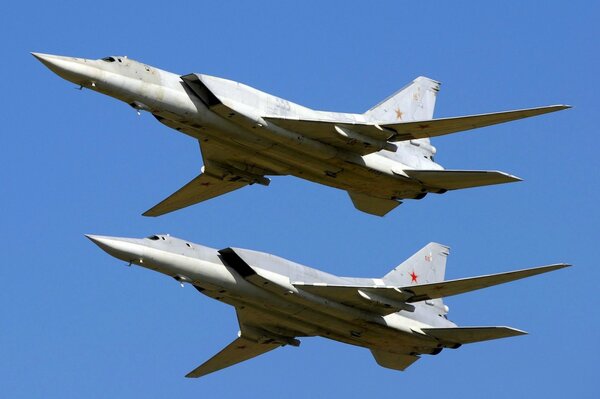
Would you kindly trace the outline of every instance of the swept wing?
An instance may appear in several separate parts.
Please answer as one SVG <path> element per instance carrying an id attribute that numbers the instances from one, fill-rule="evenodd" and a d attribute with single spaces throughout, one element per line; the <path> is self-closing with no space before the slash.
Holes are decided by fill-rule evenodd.
<path id="1" fill-rule="evenodd" d="M 281 346 L 288 345 L 297 346 L 301 343 L 293 337 L 304 334 L 285 328 L 285 324 L 278 320 L 276 322 L 266 314 L 246 307 L 236 307 L 236 312 L 240 329 L 238 338 L 232 342 L 210 359 L 186 375 L 189 378 L 196 378 L 250 359 L 268 352 Z M 279 332 L 272 332 L 277 329 Z"/>
<path id="2" fill-rule="evenodd" d="M 189 378 L 197 378 L 255 357 L 282 346 L 278 343 L 258 343 L 241 336 L 228 345 L 222 350 L 210 359 L 186 375 Z"/>
<path id="3" fill-rule="evenodd" d="M 249 182 L 241 180 L 240 176 L 238 180 L 223 180 L 204 173 L 202 173 L 173 194 L 155 206 L 142 214 L 145 216 L 159 216 L 224 194 L 246 186 Z"/>
<path id="4" fill-rule="evenodd" d="M 504 283 L 570 266 L 566 264 L 555 264 L 540 267 L 509 272 L 440 282 L 436 283 L 407 286 L 403 287 L 387 286 L 376 286 L 331 285 L 317 284 L 294 283 L 295 287 L 351 306 L 381 314 L 388 314 L 403 310 L 410 310 L 410 303 L 460 294 Z"/>
<path id="5" fill-rule="evenodd" d="M 155 206 L 142 214 L 146 216 L 159 216 L 230 192 L 254 183 L 269 185 L 269 179 L 261 175 L 257 175 L 235 168 L 228 164 L 227 154 L 223 149 L 210 140 L 204 140 L 199 142 L 205 166 L 203 172 L 177 191 Z M 277 174 L 270 170 L 268 174 Z M 241 161 L 237 163 L 245 163 Z"/>
<path id="6" fill-rule="evenodd" d="M 335 137 L 336 133 L 335 126 L 341 127 L 376 139 L 393 142 L 434 137 L 493 125 L 571 108 L 567 105 L 552 105 L 548 106 L 508 111 L 465 116 L 388 124 L 362 123 L 346 123 L 339 121 L 315 120 L 302 120 L 278 117 L 269 117 L 263 118 L 281 127 L 304 134 L 310 137 L 315 136 L 326 136 Z"/>

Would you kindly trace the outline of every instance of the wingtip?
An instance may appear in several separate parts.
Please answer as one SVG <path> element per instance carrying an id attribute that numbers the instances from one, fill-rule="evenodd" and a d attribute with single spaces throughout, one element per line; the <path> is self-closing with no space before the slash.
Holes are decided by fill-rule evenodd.
<path id="1" fill-rule="evenodd" d="M 159 209 L 158 205 L 155 206 L 149 209 L 142 213 L 142 216 L 149 217 L 155 217 L 160 216 L 168 212 L 163 212 Z"/>
<path id="2" fill-rule="evenodd" d="M 573 265 L 568 263 L 558 263 L 560 264 L 556 264 L 556 269 L 560 269 L 570 267 L 574 266 Z"/>
<path id="3" fill-rule="evenodd" d="M 503 171 L 499 170 L 490 170 L 485 172 L 489 173 L 498 174 L 503 176 L 506 180 L 501 183 L 507 183 L 523 181 L 523 179 L 519 177 Z"/>
<path id="4" fill-rule="evenodd" d="M 544 107 L 539 107 L 539 109 L 545 109 L 550 110 L 550 112 L 563 110 L 566 109 L 573 108 L 573 106 L 568 104 L 552 104 L 554 105 L 542 106 Z"/>
<path id="5" fill-rule="evenodd" d="M 493 172 L 501 174 L 505 176 L 509 181 L 506 182 L 518 182 L 523 181 L 523 179 L 517 176 L 504 172 L 496 170 L 497 171 L 493 171 Z"/>
<path id="6" fill-rule="evenodd" d="M 513 331 L 514 335 L 515 336 L 526 335 L 530 334 L 528 332 L 523 330 L 510 327 L 505 327 Z"/>
<path id="7" fill-rule="evenodd" d="M 200 372 L 202 373 L 197 373 L 196 370 L 193 370 L 191 371 L 185 375 L 185 378 L 198 378 L 211 373 Z"/>
<path id="8" fill-rule="evenodd" d="M 504 335 L 505 334 L 502 338 L 514 337 L 517 336 L 526 335 L 530 334 L 526 331 L 512 327 L 508 326 L 497 326 L 494 328 L 504 331 Z"/>
<path id="9" fill-rule="evenodd" d="M 565 263 L 557 263 L 555 264 L 550 264 L 546 266 L 542 266 L 539 268 L 546 269 L 548 270 L 546 271 L 551 271 L 558 270 L 564 268 L 571 267 L 572 265 L 573 264 Z"/>

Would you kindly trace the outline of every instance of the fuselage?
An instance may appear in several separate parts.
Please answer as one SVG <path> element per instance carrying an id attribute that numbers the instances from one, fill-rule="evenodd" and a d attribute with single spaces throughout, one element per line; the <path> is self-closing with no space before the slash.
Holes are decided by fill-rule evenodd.
<path id="1" fill-rule="evenodd" d="M 323 284 L 346 284 L 357 283 L 372 284 L 374 279 L 363 279 L 339 277 L 261 252 L 244 250 L 256 263 L 251 266 L 269 279 L 270 287 L 252 284 L 225 262 L 217 250 L 164 235 L 157 235 L 142 239 L 90 236 L 89 238 L 111 255 L 128 262 L 168 275 L 183 283 L 193 284 L 203 294 L 238 308 L 250 309 L 269 321 L 261 326 L 273 334 L 284 336 L 320 336 L 358 346 L 389 351 L 424 353 L 438 353 L 441 347 L 436 340 L 420 332 L 421 328 L 436 327 L 456 327 L 443 315 L 435 314 L 427 305 L 416 303 L 413 312 L 403 311 L 383 316 L 347 306 L 312 294 L 294 286 L 292 282 L 300 278 L 304 283 L 316 282 Z"/>
<path id="2" fill-rule="evenodd" d="M 116 98 L 139 110 L 149 111 L 162 123 L 201 141 L 210 139 L 232 156 L 231 166 L 244 168 L 246 172 L 257 174 L 291 175 L 341 189 L 366 193 L 381 198 L 421 198 L 429 192 L 419 182 L 409 178 L 403 171 L 407 169 L 439 170 L 443 168 L 432 160 L 435 150 L 427 140 L 413 140 L 397 143 L 398 150 L 393 152 L 385 150 L 365 155 L 356 154 L 285 130 L 273 125 L 258 123 L 260 129 L 248 128 L 212 111 L 185 83 L 179 75 L 144 64 L 125 57 L 115 56 L 99 60 L 45 55 L 35 55 L 58 75 L 81 86 Z M 352 122 L 365 122 L 365 114 L 336 113 L 313 110 L 233 81 L 202 75 L 241 93 L 250 100 L 236 104 L 241 110 L 247 109 L 247 114 L 258 119 L 262 116 L 296 115 L 300 118 L 313 119 L 327 119 Z"/>

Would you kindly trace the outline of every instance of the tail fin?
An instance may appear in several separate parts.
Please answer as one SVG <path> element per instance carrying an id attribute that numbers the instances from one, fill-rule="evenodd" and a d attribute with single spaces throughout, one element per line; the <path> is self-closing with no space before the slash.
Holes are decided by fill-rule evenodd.
<path id="1" fill-rule="evenodd" d="M 383 277 L 383 280 L 385 284 L 410 288 L 413 285 L 418 285 L 436 283 L 444 281 L 447 257 L 449 254 L 449 248 L 443 245 L 437 243 L 431 242 L 424 247 Z M 446 314 L 449 310 L 444 304 L 442 298 L 437 298 L 424 301 L 438 314 Z"/>
<path id="2" fill-rule="evenodd" d="M 415 285 L 429 284 L 444 281 L 445 272 L 447 257 L 449 254 L 449 248 L 443 245 L 437 243 L 431 242 L 395 268 L 383 277 L 384 282 L 390 285 L 408 287 Z"/>
<path id="3" fill-rule="evenodd" d="M 414 81 L 375 106 L 363 114 L 374 122 L 385 123 L 427 120 L 432 119 L 435 106 L 437 92 L 440 90 L 440 83 L 429 78 L 420 76 L 416 78 Z"/>

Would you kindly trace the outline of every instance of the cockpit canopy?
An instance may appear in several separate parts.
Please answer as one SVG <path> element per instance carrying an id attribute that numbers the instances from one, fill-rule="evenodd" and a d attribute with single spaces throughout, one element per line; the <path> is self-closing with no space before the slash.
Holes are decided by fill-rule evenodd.
<path id="1" fill-rule="evenodd" d="M 176 238 L 172 239 L 169 234 L 163 235 L 157 234 L 159 235 L 152 235 L 145 238 L 146 239 L 154 241 L 163 241 L 167 242 L 172 245 L 181 246 L 181 247 L 184 245 L 189 248 L 195 248 L 190 243 Z"/>
<path id="2" fill-rule="evenodd" d="M 162 235 L 154 235 L 146 237 L 147 239 L 155 241 L 160 240 L 166 240 L 164 236 Z"/>
<path id="3" fill-rule="evenodd" d="M 124 59 L 127 59 L 127 56 L 108 56 L 103 58 L 100 60 L 107 62 L 114 62 L 118 61 L 119 62 L 123 62 Z"/>

